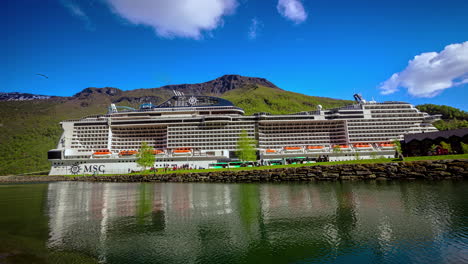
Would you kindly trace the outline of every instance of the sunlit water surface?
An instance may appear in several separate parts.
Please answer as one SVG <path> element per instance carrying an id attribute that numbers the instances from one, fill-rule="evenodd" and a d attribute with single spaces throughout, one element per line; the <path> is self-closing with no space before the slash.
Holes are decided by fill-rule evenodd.
<path id="1" fill-rule="evenodd" d="M 92 183 L 66 182 L 43 184 L 0 185 L 0 263 L 238 263 L 468 263 L 468 218 L 467 181 L 445 182 L 330 182 L 307 184 L 273 184 L 129 183 Z"/>

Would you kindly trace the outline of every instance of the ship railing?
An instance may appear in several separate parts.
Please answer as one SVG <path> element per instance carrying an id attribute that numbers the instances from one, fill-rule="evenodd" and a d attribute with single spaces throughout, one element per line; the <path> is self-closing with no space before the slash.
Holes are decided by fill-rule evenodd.
<path id="1" fill-rule="evenodd" d="M 212 107 L 208 106 L 204 107 L 181 107 L 175 106 L 177 107 L 163 108 L 142 109 L 134 110 L 126 110 L 120 111 L 117 113 L 121 113 L 142 112 L 163 112 L 184 111 L 188 111 L 207 110 L 228 110 L 232 109 L 244 111 L 242 108 L 238 107 L 231 106 L 219 107 Z"/>

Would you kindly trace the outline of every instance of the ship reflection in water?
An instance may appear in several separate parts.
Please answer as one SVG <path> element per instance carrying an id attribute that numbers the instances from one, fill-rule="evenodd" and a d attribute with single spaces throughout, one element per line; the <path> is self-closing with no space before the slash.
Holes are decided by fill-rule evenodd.
<path id="1" fill-rule="evenodd" d="M 440 182 L 435 184 L 425 183 L 328 183 L 310 184 L 188 184 L 160 183 L 156 184 L 118 183 L 71 183 L 49 183 L 48 194 L 49 238 L 47 244 L 50 250 L 79 252 L 107 263 L 280 263 L 298 262 L 317 263 L 457 263 L 466 262 L 468 241 L 467 204 L 463 194 L 465 183 Z"/>

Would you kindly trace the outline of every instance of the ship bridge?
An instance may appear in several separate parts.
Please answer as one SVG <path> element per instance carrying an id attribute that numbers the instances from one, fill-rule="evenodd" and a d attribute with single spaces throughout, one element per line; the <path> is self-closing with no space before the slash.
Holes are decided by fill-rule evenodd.
<path id="1" fill-rule="evenodd" d="M 206 96 L 197 96 L 193 95 L 191 96 L 174 96 L 169 99 L 163 103 L 157 106 L 152 107 L 155 108 L 161 108 L 182 107 L 205 107 L 228 106 L 234 106 L 234 104 L 228 100 L 216 97 Z"/>

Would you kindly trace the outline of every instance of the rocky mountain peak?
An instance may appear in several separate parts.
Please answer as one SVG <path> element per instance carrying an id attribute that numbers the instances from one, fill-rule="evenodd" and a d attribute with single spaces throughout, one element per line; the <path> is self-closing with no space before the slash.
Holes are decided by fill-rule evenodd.
<path id="1" fill-rule="evenodd" d="M 90 88 L 86 88 L 80 92 L 74 95 L 73 97 L 84 98 L 86 98 L 92 95 L 101 94 L 112 96 L 121 95 L 123 91 L 117 88 L 110 87 L 98 88 L 92 87 L 88 87 Z"/>
<path id="2" fill-rule="evenodd" d="M 231 90 L 244 87 L 250 85 L 259 85 L 267 87 L 282 90 L 269 81 L 264 78 L 250 77 L 243 76 L 239 75 L 224 75 L 208 82 L 193 84 L 167 85 L 160 88 L 164 88 L 162 89 L 178 90 L 182 91 L 186 94 L 194 94 L 199 95 L 206 94 L 217 95 L 221 95 Z"/>

